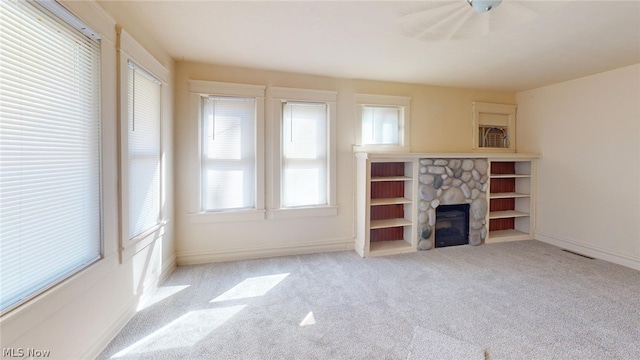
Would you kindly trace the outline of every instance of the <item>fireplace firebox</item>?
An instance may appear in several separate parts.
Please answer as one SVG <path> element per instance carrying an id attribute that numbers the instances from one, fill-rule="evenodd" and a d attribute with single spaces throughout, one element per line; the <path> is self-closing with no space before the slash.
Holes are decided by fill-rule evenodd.
<path id="1" fill-rule="evenodd" d="M 456 205 L 441 205 L 436 208 L 435 239 L 435 248 L 469 244 L 469 204 L 458 204 Z"/>

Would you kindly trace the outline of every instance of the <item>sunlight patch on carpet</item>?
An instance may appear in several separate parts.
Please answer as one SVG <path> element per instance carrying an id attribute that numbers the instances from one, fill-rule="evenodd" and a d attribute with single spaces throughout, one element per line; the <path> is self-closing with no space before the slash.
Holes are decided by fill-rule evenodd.
<path id="1" fill-rule="evenodd" d="M 191 285 L 183 285 L 179 286 L 166 286 L 158 287 L 150 297 L 145 300 L 140 302 L 138 306 L 136 311 L 140 311 L 153 305 L 189 287 Z"/>
<path id="2" fill-rule="evenodd" d="M 301 326 L 315 325 L 315 319 L 312 311 L 310 311 L 301 322 L 299 325 L 299 326 L 303 327 Z"/>
<path id="3" fill-rule="evenodd" d="M 277 285 L 289 275 L 288 273 L 247 278 L 224 293 L 210 301 L 211 303 L 224 301 L 256 297 L 262 296 Z"/>
<path id="4" fill-rule="evenodd" d="M 213 331 L 243 309 L 246 305 L 191 311 L 178 318 L 112 356 L 111 358 L 118 358 L 135 354 L 142 354 L 182 347 L 187 347 L 194 346 L 196 343 L 205 338 Z"/>

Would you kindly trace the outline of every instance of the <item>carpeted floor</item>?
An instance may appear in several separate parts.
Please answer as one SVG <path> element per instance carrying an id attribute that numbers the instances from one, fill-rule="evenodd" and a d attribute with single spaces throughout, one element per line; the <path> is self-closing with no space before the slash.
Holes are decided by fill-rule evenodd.
<path id="1" fill-rule="evenodd" d="M 354 251 L 293 256 L 179 267 L 103 352 L 99 358 L 196 359 L 462 359 L 470 358 L 507 359 L 640 359 L 640 272 L 602 261 L 583 258 L 537 240 L 508 243 L 442 248 L 419 253 L 362 259 Z"/>

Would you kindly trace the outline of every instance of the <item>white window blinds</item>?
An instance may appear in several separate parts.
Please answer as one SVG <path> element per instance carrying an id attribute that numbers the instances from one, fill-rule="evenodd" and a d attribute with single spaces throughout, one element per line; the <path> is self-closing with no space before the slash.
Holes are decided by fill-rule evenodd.
<path id="1" fill-rule="evenodd" d="M 100 124 L 100 57 L 99 42 L 84 35 L 49 13 L 28 2 L 4 0 L 0 2 L 0 121 L 0 300 L 2 312 L 12 308 L 98 259 L 101 251 Z"/>
<path id="2" fill-rule="evenodd" d="M 129 240 L 141 234 L 160 223 L 160 170 L 161 154 L 160 131 L 161 107 L 161 83 L 145 71 L 129 61 L 128 65 L 128 164 Z"/>
<path id="3" fill-rule="evenodd" d="M 364 105 L 362 113 L 362 145 L 372 144 L 387 145 L 399 145 L 399 131 L 400 111 L 400 107 L 384 106 L 372 106 Z"/>
<path id="4" fill-rule="evenodd" d="M 283 103 L 282 132 L 282 206 L 287 207 L 327 205 L 327 165 L 328 142 L 327 133 L 327 105 L 323 103 L 305 103 L 288 102 Z"/>
<path id="5" fill-rule="evenodd" d="M 226 97 L 202 97 L 202 204 L 203 211 L 216 211 L 236 209 L 255 209 L 256 199 L 256 100 L 252 98 Z"/>

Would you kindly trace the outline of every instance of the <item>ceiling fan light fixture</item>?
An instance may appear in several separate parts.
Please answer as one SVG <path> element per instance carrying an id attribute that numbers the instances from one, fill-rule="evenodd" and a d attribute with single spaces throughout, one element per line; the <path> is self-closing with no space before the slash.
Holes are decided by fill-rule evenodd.
<path id="1" fill-rule="evenodd" d="M 475 11 L 480 13 L 489 11 L 493 8 L 499 5 L 502 1 L 503 0 L 467 0 L 469 4 Z"/>

